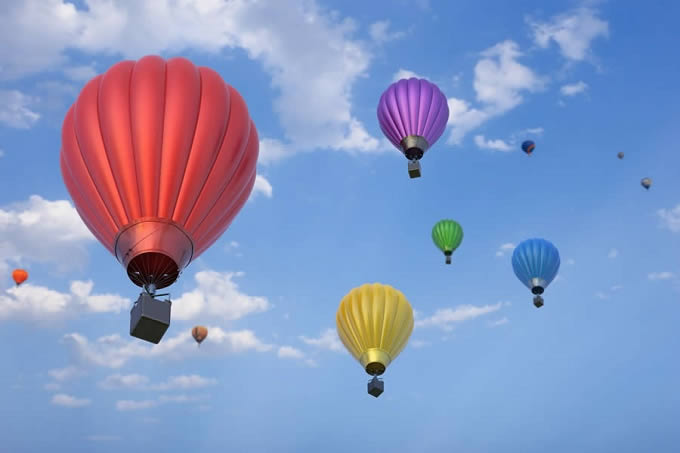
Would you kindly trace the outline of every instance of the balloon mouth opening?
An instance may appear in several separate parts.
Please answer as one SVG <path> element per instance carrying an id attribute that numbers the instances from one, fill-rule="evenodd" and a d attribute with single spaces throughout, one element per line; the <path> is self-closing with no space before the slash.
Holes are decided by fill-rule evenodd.
<path id="1" fill-rule="evenodd" d="M 138 255 L 131 260 L 127 267 L 127 273 L 131 281 L 136 285 L 142 287 L 153 285 L 158 289 L 164 288 L 173 284 L 177 279 L 179 275 L 179 268 L 176 262 L 166 255 L 158 252 L 147 252 Z"/>
<path id="2" fill-rule="evenodd" d="M 379 362 L 372 362 L 368 364 L 367 364 L 365 369 L 368 374 L 373 376 L 377 376 L 382 375 L 385 371 L 386 368 L 385 365 Z"/>
<path id="3" fill-rule="evenodd" d="M 531 290 L 532 294 L 536 295 L 540 295 L 543 294 L 544 290 L 544 288 L 540 286 L 534 286 Z"/>
<path id="4" fill-rule="evenodd" d="M 414 147 L 412 148 L 408 148 L 404 153 L 407 159 L 412 160 L 419 160 L 423 157 L 424 153 L 423 149 L 418 148 Z"/>

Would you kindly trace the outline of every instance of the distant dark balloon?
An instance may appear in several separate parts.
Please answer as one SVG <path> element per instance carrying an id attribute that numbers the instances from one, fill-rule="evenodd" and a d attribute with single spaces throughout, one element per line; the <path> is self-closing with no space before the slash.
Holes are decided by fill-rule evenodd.
<path id="1" fill-rule="evenodd" d="M 624 158 L 624 154 L 623 152 L 619 152 L 617 155 L 619 159 L 623 159 Z"/>
<path id="2" fill-rule="evenodd" d="M 652 185 L 652 181 L 651 178 L 643 178 L 641 181 L 641 185 L 646 189 L 648 190 L 651 186 Z"/>
<path id="3" fill-rule="evenodd" d="M 524 152 L 528 155 L 532 155 L 531 154 L 535 148 L 535 144 L 532 140 L 527 140 L 522 143 L 521 147 Z"/>

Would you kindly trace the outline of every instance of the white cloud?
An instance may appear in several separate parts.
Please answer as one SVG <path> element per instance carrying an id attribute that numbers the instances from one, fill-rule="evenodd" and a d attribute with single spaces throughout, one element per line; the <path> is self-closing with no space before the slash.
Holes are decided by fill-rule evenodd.
<path id="1" fill-rule="evenodd" d="M 495 327 L 503 325 L 508 323 L 509 321 L 507 317 L 503 317 L 503 318 L 493 321 L 489 323 L 490 327 Z"/>
<path id="2" fill-rule="evenodd" d="M 99 386 L 107 390 L 129 388 L 136 388 L 138 389 L 146 387 L 149 381 L 148 377 L 143 375 L 135 374 L 123 375 L 119 374 L 115 374 L 106 377 L 104 380 L 99 383 Z"/>
<path id="3" fill-rule="evenodd" d="M 90 294 L 93 286 L 93 282 L 72 281 L 70 287 L 70 293 L 62 293 L 45 287 L 32 284 L 27 282 L 18 287 L 12 287 L 6 290 L 4 294 L 0 293 L 0 320 L 7 319 L 20 319 L 41 322 L 74 317 L 81 313 L 88 312 L 96 313 L 111 312 L 119 313 L 130 306 L 130 301 L 117 295 L 109 294 Z"/>
<path id="4" fill-rule="evenodd" d="M 140 401 L 128 400 L 120 400 L 116 402 L 116 409 L 119 411 L 131 411 L 148 409 L 156 406 L 157 402 L 153 400 L 144 400 Z"/>
<path id="5" fill-rule="evenodd" d="M 298 349 L 290 346 L 280 346 L 277 354 L 279 358 L 283 358 L 302 359 L 305 357 L 304 353 Z"/>
<path id="6" fill-rule="evenodd" d="M 544 133 L 544 129 L 542 127 L 539 127 L 535 128 L 528 128 L 521 132 L 524 134 L 531 134 L 539 136 L 543 134 Z"/>
<path id="7" fill-rule="evenodd" d="M 282 124 L 286 141 L 295 145 L 296 149 L 328 148 L 346 150 L 377 151 L 379 142 L 368 134 L 362 124 L 352 115 L 351 102 L 352 87 L 359 77 L 363 77 L 372 58 L 365 43 L 351 37 L 357 29 L 355 22 L 322 8 L 314 1 L 261 2 L 238 0 L 227 2 L 195 0 L 168 3 L 152 8 L 145 2 L 113 2 L 106 0 L 89 0 L 86 9 L 80 9 L 62 0 L 26 0 L 9 4 L 0 21 L 0 41 L 7 44 L 0 49 L 0 61 L 4 62 L 0 76 L 5 79 L 56 68 L 69 62 L 65 52 L 71 49 L 85 53 L 121 54 L 125 58 L 138 58 L 146 54 L 181 53 L 188 49 L 218 54 L 226 49 L 243 49 L 251 59 L 259 61 L 272 79 L 271 84 L 275 92 L 273 107 Z M 377 25 L 376 32 L 387 30 Z"/>
<path id="8" fill-rule="evenodd" d="M 213 378 L 207 378 L 195 374 L 191 375 L 184 375 L 171 377 L 162 383 L 152 387 L 156 390 L 187 389 L 191 389 L 202 388 L 215 385 L 217 384 L 217 380 Z"/>
<path id="9" fill-rule="evenodd" d="M 575 83 L 563 85 L 560 89 L 561 95 L 570 96 L 574 96 L 587 90 L 588 86 L 584 81 L 580 81 Z"/>
<path id="10" fill-rule="evenodd" d="M 616 248 L 612 248 L 608 253 L 608 258 L 613 259 L 619 256 L 619 252 Z"/>
<path id="11" fill-rule="evenodd" d="M 304 343 L 324 349 L 339 352 L 343 350 L 343 346 L 337 334 L 337 329 L 329 328 L 322 332 L 321 337 L 315 338 L 310 338 L 303 336 L 299 337 Z"/>
<path id="12" fill-rule="evenodd" d="M 137 358 L 150 359 L 161 358 L 178 360 L 196 354 L 196 345 L 189 331 L 184 331 L 173 337 L 165 338 L 157 345 L 148 345 L 134 338 L 124 339 L 118 334 L 100 337 L 92 343 L 83 335 L 76 333 L 65 334 L 62 340 L 72 352 L 77 360 L 86 364 L 115 369 L 121 368 L 129 361 Z M 218 327 L 208 327 L 210 333 L 209 342 L 203 342 L 201 354 L 217 355 L 226 354 L 234 354 L 250 351 L 264 352 L 272 350 L 273 346 L 262 342 L 251 330 L 225 331 Z"/>
<path id="13" fill-rule="evenodd" d="M 566 262 L 567 265 L 573 265 L 575 264 L 575 260 L 573 259 L 567 259 Z"/>
<path id="14" fill-rule="evenodd" d="M 68 366 L 68 367 L 57 369 L 52 369 L 48 371 L 48 375 L 57 381 L 61 382 L 73 379 L 84 375 L 84 371 L 74 366 Z"/>
<path id="15" fill-rule="evenodd" d="M 33 98 L 24 94 L 17 90 L 0 90 L 0 123 L 12 128 L 23 129 L 28 129 L 40 118 L 39 114 L 30 109 L 30 105 L 36 103 Z"/>
<path id="16" fill-rule="evenodd" d="M 385 20 L 372 23 L 369 27 L 369 33 L 372 39 L 378 43 L 383 43 L 395 40 L 401 38 L 405 36 L 405 32 L 398 31 L 394 32 L 390 31 L 390 21 Z"/>
<path id="17" fill-rule="evenodd" d="M 595 293 L 595 296 L 600 299 L 603 300 L 609 299 L 610 295 L 606 293 L 601 291 L 599 291 Z"/>
<path id="18" fill-rule="evenodd" d="M 269 181 L 263 176 L 257 173 L 253 189 L 250 196 L 251 199 L 256 197 L 258 194 L 262 194 L 267 198 L 272 198 L 272 187 Z"/>
<path id="19" fill-rule="evenodd" d="M 505 152 L 512 151 L 513 148 L 511 146 L 501 139 L 487 139 L 482 135 L 477 135 L 474 137 L 474 141 L 477 146 L 482 149 L 488 149 L 492 150 Z"/>
<path id="20" fill-rule="evenodd" d="M 676 275 L 672 272 L 668 271 L 664 271 L 662 272 L 656 272 L 648 274 L 648 279 L 651 280 L 665 280 L 674 279 Z"/>
<path id="21" fill-rule="evenodd" d="M 613 292 L 621 290 L 624 287 L 621 285 L 613 285 L 609 290 Z"/>
<path id="22" fill-rule="evenodd" d="M 70 202 L 65 200 L 49 201 L 37 195 L 31 195 L 27 201 L 13 204 L 0 209 L 0 256 L 17 263 L 24 261 L 34 261 L 54 264 L 57 270 L 65 270 L 82 267 L 87 259 L 86 244 L 95 239 L 80 218 L 76 210 Z"/>
<path id="23" fill-rule="evenodd" d="M 415 327 L 426 327 L 435 326 L 448 331 L 452 329 L 451 324 L 470 320 L 500 310 L 503 304 L 501 301 L 496 304 L 480 306 L 470 305 L 460 305 L 454 308 L 450 308 L 438 309 L 433 316 L 420 320 L 416 320 Z"/>
<path id="24" fill-rule="evenodd" d="M 680 232 L 680 203 L 671 209 L 658 209 L 657 214 L 660 218 L 662 227 L 667 229 L 673 232 Z"/>
<path id="25" fill-rule="evenodd" d="M 83 399 L 77 398 L 73 396 L 65 394 L 55 394 L 51 400 L 52 404 L 61 406 L 74 408 L 87 406 L 91 404 L 91 399 Z"/>
<path id="26" fill-rule="evenodd" d="M 405 69 L 401 68 L 393 75 L 392 80 L 392 82 L 396 82 L 402 79 L 417 78 L 425 78 L 425 77 L 419 74 L 412 71 Z"/>
<path id="27" fill-rule="evenodd" d="M 512 243 L 503 243 L 496 252 L 496 256 L 498 257 L 502 257 L 503 256 L 507 253 L 513 251 L 516 246 Z"/>
<path id="28" fill-rule="evenodd" d="M 552 40 L 556 42 L 560 49 L 562 55 L 568 60 L 581 61 L 587 58 L 590 54 L 590 47 L 593 40 L 601 36 L 608 37 L 609 33 L 608 23 L 597 17 L 597 12 L 590 8 L 582 7 L 568 13 L 555 16 L 548 22 L 539 22 L 527 19 L 534 33 L 534 41 L 542 48 L 547 48 Z"/>
<path id="29" fill-rule="evenodd" d="M 195 277 L 197 288 L 192 291 L 183 294 L 177 299 L 173 301 L 173 318 L 179 320 L 190 320 L 198 317 L 209 318 L 219 318 L 230 321 L 236 320 L 250 314 L 262 312 L 272 308 L 267 298 L 247 295 L 239 291 L 238 285 L 233 281 L 234 277 L 240 277 L 245 275 L 241 272 L 228 272 L 222 273 L 215 271 L 208 270 L 196 272 Z"/>
<path id="30" fill-rule="evenodd" d="M 82 82 L 86 82 L 95 77 L 98 73 L 94 65 L 79 65 L 77 66 L 72 66 L 64 68 L 63 71 L 66 76 L 72 80 Z"/>
<path id="31" fill-rule="evenodd" d="M 477 99 L 482 105 L 481 109 L 471 107 L 469 103 L 463 100 L 449 97 L 448 102 L 450 112 L 448 125 L 452 127 L 448 142 L 452 144 L 459 144 L 465 135 L 493 117 L 501 115 L 514 108 L 523 101 L 522 92 L 534 92 L 543 88 L 545 80 L 537 75 L 528 67 L 518 62 L 518 58 L 523 55 L 514 41 L 507 40 L 497 44 L 481 53 L 482 58 L 477 63 L 474 70 L 475 75 L 473 83 Z"/>

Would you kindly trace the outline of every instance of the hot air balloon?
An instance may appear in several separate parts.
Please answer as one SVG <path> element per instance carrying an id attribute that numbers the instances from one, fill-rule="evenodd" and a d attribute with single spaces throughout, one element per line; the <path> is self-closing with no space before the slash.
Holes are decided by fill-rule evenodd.
<path id="1" fill-rule="evenodd" d="M 651 178 L 643 178 L 641 181 L 641 185 L 646 189 L 648 190 L 651 186 L 652 185 L 652 181 Z"/>
<path id="2" fill-rule="evenodd" d="M 336 315 L 337 331 L 340 339 L 350 353 L 372 378 L 368 385 L 368 393 L 377 398 L 384 390 L 384 382 L 378 378 L 405 347 L 414 327 L 414 319 L 412 307 L 401 292 L 388 285 L 373 283 L 354 288 L 342 299 Z"/>
<path id="3" fill-rule="evenodd" d="M 531 155 L 531 154 L 535 148 L 535 144 L 534 142 L 530 140 L 526 140 L 521 144 L 521 148 L 527 155 Z"/>
<path id="4" fill-rule="evenodd" d="M 409 161 L 408 169 L 410 178 L 421 177 L 419 160 L 430 147 L 440 138 L 446 127 L 449 115 L 448 103 L 446 97 L 436 85 L 424 79 L 411 78 L 400 80 L 390 85 L 380 98 L 377 111 L 378 120 L 381 129 L 384 134 L 396 148 L 403 152 Z"/>
<path id="5" fill-rule="evenodd" d="M 192 336 L 196 342 L 197 342 L 199 347 L 201 343 L 205 340 L 208 334 L 208 330 L 206 327 L 202 326 L 195 326 L 192 330 Z"/>
<path id="6" fill-rule="evenodd" d="M 558 249 L 550 242 L 543 239 L 528 239 L 519 244 L 515 249 L 512 256 L 512 266 L 515 274 L 520 281 L 531 290 L 534 295 L 534 305 L 538 308 L 543 307 L 544 299 L 540 296 L 557 275 L 560 264 L 560 259 Z"/>
<path id="7" fill-rule="evenodd" d="M 444 254 L 446 258 L 446 264 L 451 264 L 451 256 L 461 243 L 463 238 L 463 231 L 461 226 L 453 220 L 446 219 L 440 221 L 435 224 L 432 230 L 432 238 L 435 244 Z"/>
<path id="8" fill-rule="evenodd" d="M 624 152 L 618 152 L 617 156 L 619 159 L 623 159 L 624 157 Z"/>
<path id="9" fill-rule="evenodd" d="M 137 61 L 121 61 L 88 82 L 66 114 L 63 125 L 60 163 L 63 180 L 81 218 L 92 233 L 123 265 L 130 280 L 144 289 L 131 311 L 131 335 L 153 343 L 159 342 L 170 324 L 170 301 L 155 299 L 156 290 L 170 286 L 190 261 L 200 256 L 228 227 L 248 198 L 255 182 L 258 151 L 258 135 L 245 103 L 239 93 L 210 68 L 194 66 L 188 59 L 147 56 Z"/>
<path id="10" fill-rule="evenodd" d="M 15 269 L 12 273 L 12 277 L 17 287 L 27 280 L 28 276 L 28 272 L 26 270 L 22 269 Z"/>

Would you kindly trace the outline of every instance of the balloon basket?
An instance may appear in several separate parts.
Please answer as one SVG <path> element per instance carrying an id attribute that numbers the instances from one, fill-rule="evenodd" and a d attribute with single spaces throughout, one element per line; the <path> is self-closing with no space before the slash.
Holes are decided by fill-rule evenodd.
<path id="1" fill-rule="evenodd" d="M 384 391 L 384 381 L 381 380 L 374 376 L 368 383 L 368 393 L 376 398 L 380 396 Z"/>
<path id="2" fill-rule="evenodd" d="M 412 160 L 414 161 L 409 161 L 408 166 L 408 172 L 411 179 L 417 178 L 421 177 L 421 169 L 420 162 L 416 160 Z"/>
<path id="3" fill-rule="evenodd" d="M 543 306 L 544 304 L 544 300 L 540 295 L 539 297 L 538 295 L 534 297 L 533 302 L 536 308 L 539 308 Z"/>
<path id="4" fill-rule="evenodd" d="M 154 344 L 158 344 L 167 330 L 170 324 L 171 310 L 171 301 L 155 299 L 150 293 L 142 292 L 130 311 L 130 335 L 140 339 Z"/>

